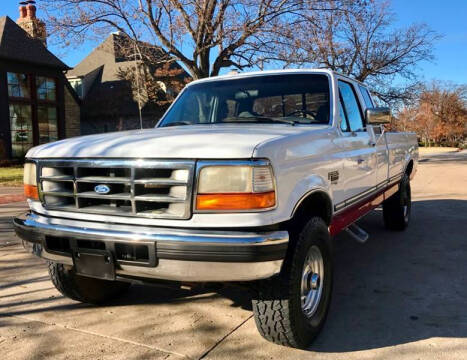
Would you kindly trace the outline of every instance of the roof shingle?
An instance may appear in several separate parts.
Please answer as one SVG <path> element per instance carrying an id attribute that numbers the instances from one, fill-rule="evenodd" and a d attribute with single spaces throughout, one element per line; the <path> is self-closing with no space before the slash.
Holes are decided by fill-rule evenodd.
<path id="1" fill-rule="evenodd" d="M 40 40 L 31 38 L 25 31 L 10 18 L 6 16 L 0 18 L 0 58 L 35 64 L 66 70 L 71 69 L 54 55 L 44 46 Z"/>

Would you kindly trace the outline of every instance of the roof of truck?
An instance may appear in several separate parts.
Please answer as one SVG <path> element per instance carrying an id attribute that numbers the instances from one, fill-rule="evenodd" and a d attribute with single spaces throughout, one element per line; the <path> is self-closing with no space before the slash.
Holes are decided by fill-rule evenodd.
<path id="1" fill-rule="evenodd" d="M 338 76 L 343 77 L 366 86 L 366 85 L 355 79 L 351 77 L 329 69 L 325 68 L 313 68 L 309 69 L 287 69 L 273 70 L 259 71 L 243 72 L 233 73 L 196 80 L 187 85 L 192 85 L 200 83 L 223 80 L 228 80 L 248 77 L 263 76 L 271 75 L 292 74 L 312 74 L 314 73 L 327 74 L 331 76 Z"/>

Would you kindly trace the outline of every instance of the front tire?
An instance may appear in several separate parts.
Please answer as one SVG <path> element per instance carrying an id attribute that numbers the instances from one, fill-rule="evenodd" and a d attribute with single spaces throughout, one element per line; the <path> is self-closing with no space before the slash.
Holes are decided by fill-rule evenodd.
<path id="1" fill-rule="evenodd" d="M 398 191 L 388 199 L 383 202 L 383 216 L 385 227 L 390 230 L 399 231 L 405 230 L 409 224 L 411 212 L 411 196 L 410 179 L 408 174 L 405 174 L 400 183 Z"/>
<path id="2" fill-rule="evenodd" d="M 107 302 L 116 298 L 125 292 L 129 288 L 129 284 L 123 282 L 103 280 L 77 275 L 72 267 L 69 269 L 62 264 L 52 262 L 48 262 L 48 270 L 52 282 L 58 291 L 70 299 L 85 303 L 100 304 Z"/>
<path id="3" fill-rule="evenodd" d="M 321 329 L 326 319 L 331 297 L 333 270 L 329 231 L 323 219 L 314 216 L 306 224 L 298 234 L 296 243 L 285 260 L 281 273 L 276 277 L 260 282 L 256 298 L 252 302 L 255 321 L 259 332 L 266 339 L 277 344 L 303 349 L 308 347 Z"/>

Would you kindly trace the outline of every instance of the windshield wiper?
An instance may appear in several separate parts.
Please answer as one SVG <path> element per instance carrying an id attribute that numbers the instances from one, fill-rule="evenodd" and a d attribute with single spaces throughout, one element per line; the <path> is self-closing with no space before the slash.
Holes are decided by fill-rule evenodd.
<path id="1" fill-rule="evenodd" d="M 247 117 L 230 117 L 223 119 L 223 122 L 228 123 L 236 123 L 249 122 L 247 123 L 256 122 L 279 123 L 283 123 L 287 124 L 294 125 L 299 122 L 293 120 L 281 118 L 277 118 L 262 116 L 249 116 Z"/>
<path id="2" fill-rule="evenodd" d="M 166 124 L 164 124 L 160 127 L 180 126 L 183 125 L 192 125 L 194 124 L 186 121 L 177 121 L 175 122 L 170 123 Z"/>

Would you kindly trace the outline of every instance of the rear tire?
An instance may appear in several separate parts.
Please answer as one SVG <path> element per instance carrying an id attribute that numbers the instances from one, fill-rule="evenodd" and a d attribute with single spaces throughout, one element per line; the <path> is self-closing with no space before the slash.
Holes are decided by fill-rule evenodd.
<path id="1" fill-rule="evenodd" d="M 383 215 L 384 223 L 387 229 L 397 231 L 401 231 L 405 230 L 409 223 L 411 211 L 411 196 L 410 179 L 408 174 L 405 174 L 400 183 L 398 192 L 393 195 L 388 199 L 383 202 Z"/>
<path id="2" fill-rule="evenodd" d="M 277 276 L 259 283 L 257 295 L 252 301 L 253 310 L 256 324 L 259 332 L 266 339 L 277 344 L 304 349 L 309 346 L 324 324 L 327 314 L 331 298 L 333 269 L 329 230 L 322 218 L 314 217 L 307 222 L 298 235 L 295 247 L 291 248 L 284 262 L 281 273 Z"/>
<path id="3" fill-rule="evenodd" d="M 52 262 L 48 262 L 48 269 L 51 280 L 54 285 L 60 293 L 69 298 L 81 302 L 95 304 L 101 304 L 114 299 L 121 295 L 128 289 L 130 284 L 122 282 L 97 279 L 78 275 L 75 272 L 73 268 L 69 269 L 62 264 Z"/>

